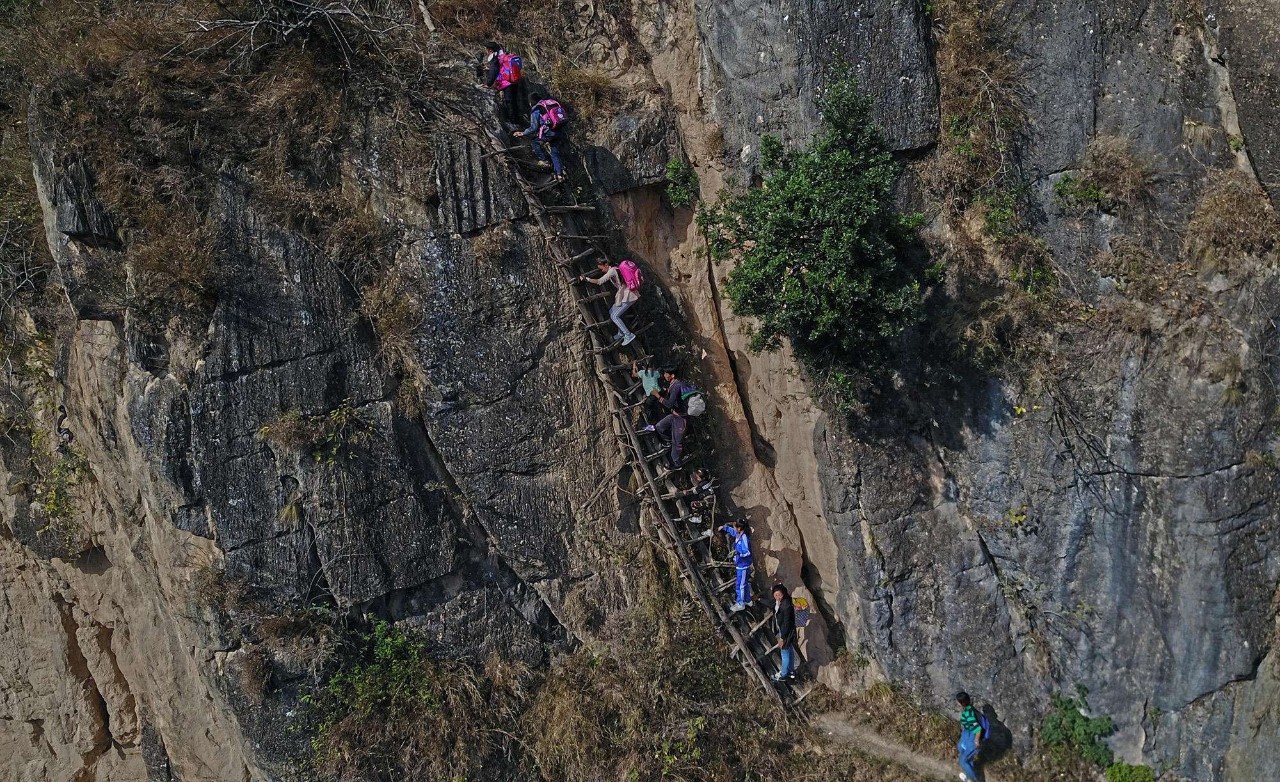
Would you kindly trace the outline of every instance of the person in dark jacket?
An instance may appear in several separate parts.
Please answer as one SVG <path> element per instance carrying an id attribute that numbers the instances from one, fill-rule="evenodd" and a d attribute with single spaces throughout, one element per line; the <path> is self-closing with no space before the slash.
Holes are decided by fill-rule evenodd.
<path id="1" fill-rule="evenodd" d="M 537 105 L 545 99 L 542 95 L 536 94 L 529 97 L 530 113 L 530 125 L 524 130 L 513 133 L 517 137 L 530 137 L 531 148 L 541 165 L 545 167 L 549 164 L 557 180 L 564 180 L 559 146 L 559 136 Z"/>
<path id="2" fill-rule="evenodd" d="M 776 681 L 795 681 L 796 627 L 795 612 L 792 598 L 784 585 L 780 583 L 773 586 L 772 591 L 774 601 L 773 628 L 779 642 L 781 655 L 781 670 L 772 678 Z"/>
<path id="3" fill-rule="evenodd" d="M 512 130 L 517 129 L 524 124 L 524 104 L 525 83 L 520 72 L 520 58 L 507 53 L 497 41 L 490 41 L 485 44 L 485 84 L 499 92 L 499 118 L 512 125 Z"/>
<path id="4" fill-rule="evenodd" d="M 664 398 L 657 389 L 652 393 L 659 398 L 664 409 L 670 412 L 656 424 L 643 427 L 640 432 L 645 433 L 654 432 L 665 441 L 669 441 L 671 445 L 670 462 L 673 469 L 679 469 L 684 463 L 682 456 L 682 443 L 687 427 L 687 405 L 686 394 L 692 393 L 696 390 L 678 378 L 678 371 L 676 367 L 670 366 L 663 369 L 663 379 L 667 385 L 667 391 Z"/>

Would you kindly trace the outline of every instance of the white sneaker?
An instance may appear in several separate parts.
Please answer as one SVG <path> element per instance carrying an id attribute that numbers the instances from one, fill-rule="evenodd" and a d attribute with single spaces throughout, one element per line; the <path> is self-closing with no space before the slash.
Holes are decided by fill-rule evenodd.
<path id="1" fill-rule="evenodd" d="M 622 339 L 621 344 L 624 346 L 631 344 L 636 338 L 636 335 L 633 333 Z"/>
<path id="2" fill-rule="evenodd" d="M 707 529 L 700 534 L 698 538 L 711 538 L 714 533 L 712 529 Z"/>
<path id="3" fill-rule="evenodd" d="M 735 602 L 730 608 L 730 612 L 737 612 L 742 611 L 746 609 L 746 605 L 742 603 Z"/>
<path id="4" fill-rule="evenodd" d="M 647 425 L 636 431 L 639 433 L 651 433 L 656 431 L 654 425 Z"/>
<path id="5" fill-rule="evenodd" d="M 965 782 L 972 782 L 968 776 L 965 773 L 961 772 L 958 775 L 959 779 Z"/>

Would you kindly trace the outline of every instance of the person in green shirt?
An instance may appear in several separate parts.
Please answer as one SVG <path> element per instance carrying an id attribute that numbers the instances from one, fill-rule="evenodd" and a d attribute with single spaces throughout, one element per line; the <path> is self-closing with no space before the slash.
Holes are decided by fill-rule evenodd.
<path id="1" fill-rule="evenodd" d="M 957 746 L 960 767 L 962 771 L 959 775 L 960 779 L 975 782 L 979 779 L 975 766 L 982 744 L 985 732 L 982 716 L 972 704 L 971 699 L 967 692 L 961 691 L 956 694 L 956 702 L 961 708 L 960 720 L 961 734 Z"/>

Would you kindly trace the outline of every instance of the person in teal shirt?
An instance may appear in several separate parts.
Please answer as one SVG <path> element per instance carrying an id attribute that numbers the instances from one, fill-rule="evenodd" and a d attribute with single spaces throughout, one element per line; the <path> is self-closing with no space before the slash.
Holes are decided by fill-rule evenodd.
<path id="1" fill-rule="evenodd" d="M 660 370 L 648 367 L 640 368 L 639 364 L 633 361 L 631 376 L 641 381 L 645 398 L 643 408 L 644 412 L 651 423 L 655 423 L 665 415 L 661 403 L 655 395 L 655 391 L 660 396 L 662 389 L 662 374 Z"/>
<path id="2" fill-rule="evenodd" d="M 960 779 L 975 782 L 979 779 L 975 766 L 982 744 L 985 731 L 982 716 L 972 704 L 971 699 L 967 692 L 961 691 L 956 694 L 956 702 L 961 708 L 960 722 L 961 726 L 961 734 L 957 746 L 959 764 L 961 768 Z"/>

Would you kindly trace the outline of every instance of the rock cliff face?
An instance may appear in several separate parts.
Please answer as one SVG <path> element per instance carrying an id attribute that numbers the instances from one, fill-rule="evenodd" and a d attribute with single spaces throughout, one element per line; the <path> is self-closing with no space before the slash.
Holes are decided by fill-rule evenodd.
<path id="1" fill-rule="evenodd" d="M 838 66 L 856 75 L 892 148 L 911 164 L 903 202 L 927 204 L 923 170 L 946 139 L 935 56 L 939 24 L 914 0 L 812 0 L 769 7 L 737 0 L 679 0 L 615 10 L 582 3 L 574 43 L 633 98 L 584 137 L 577 155 L 633 254 L 655 272 L 642 317 L 674 319 L 723 418 L 712 458 L 735 505 L 752 518 L 763 571 L 814 593 L 824 611 L 807 632 L 804 653 L 826 683 L 859 685 L 829 659 L 836 644 L 871 660 L 863 679 L 886 677 L 938 709 L 962 686 L 983 699 L 1025 742 L 1051 692 L 1087 685 L 1092 708 L 1117 720 L 1116 753 L 1196 780 L 1263 779 L 1278 775 L 1277 538 L 1277 267 L 1275 254 L 1204 261 L 1189 227 L 1217 168 L 1254 176 L 1277 198 L 1276 4 L 1010 2 L 1001 33 L 1018 65 L 1026 122 L 1015 148 L 1035 233 L 1049 245 L 1072 307 L 1051 335 L 1055 358 L 1049 381 L 1030 386 L 970 370 L 952 385 L 915 386 L 904 368 L 901 398 L 866 418 L 845 419 L 812 400 L 790 354 L 748 354 L 744 326 L 718 298 L 727 270 L 707 263 L 688 212 L 669 210 L 658 187 L 668 158 L 690 158 L 707 193 L 752 175 L 763 132 L 802 142 L 818 126 L 815 98 Z M 219 171 L 209 212 L 220 285 L 215 303 L 198 321 L 147 327 L 100 284 L 131 250 L 99 193 L 98 174 L 51 129 L 46 94 L 32 95 L 30 147 L 62 299 L 54 335 L 31 346 L 15 398 L 31 402 L 31 432 L 12 430 L 0 454 L 9 492 L 0 503 L 0 765 L 5 779 L 212 780 L 283 778 L 302 744 L 288 726 L 311 674 L 304 660 L 262 656 L 270 643 L 227 606 L 229 595 L 267 615 L 319 604 L 338 614 L 381 616 L 424 629 L 433 654 L 482 662 L 495 649 L 533 666 L 595 632 L 608 612 L 637 601 L 617 542 L 641 536 L 643 521 L 577 319 L 511 172 L 480 147 L 488 96 L 468 88 L 431 132 L 433 163 L 425 180 L 406 179 L 388 165 L 391 118 L 374 113 L 337 153 L 343 189 L 389 236 L 382 251 L 420 316 L 397 356 L 362 313 L 360 284 L 322 247 L 284 220 L 247 170 Z M 1080 168 L 1097 137 L 1124 138 L 1157 182 L 1138 210 L 1072 209 L 1055 196 L 1055 183 Z M 33 464 L 82 458 L 73 511 L 55 513 L 24 484 Z M 1147 247 L 1154 294 L 1098 260 L 1128 238 Z M 939 216 L 930 231 L 931 251 L 946 254 L 947 230 Z"/>
<path id="2" fill-rule="evenodd" d="M 835 566 L 819 566 L 822 588 L 852 643 L 863 643 L 890 676 L 942 708 L 959 687 L 982 693 L 1024 735 L 1050 690 L 1087 685 L 1093 708 L 1118 720 L 1117 753 L 1199 780 L 1275 776 L 1275 753 L 1254 750 L 1257 731 L 1274 731 L 1258 704 L 1274 686 L 1264 674 L 1273 645 L 1277 575 L 1276 474 L 1253 457 L 1275 448 L 1275 316 L 1278 293 L 1274 257 L 1238 259 L 1225 268 L 1190 273 L 1177 265 L 1206 166 L 1237 167 L 1268 182 L 1276 119 L 1263 74 L 1275 70 L 1274 59 L 1256 52 L 1271 23 L 1244 43 L 1241 31 L 1267 14 L 1266 2 L 1198 9 L 1182 4 L 1059 4 L 1015 1 L 1002 8 L 1003 36 L 1018 62 L 1027 130 L 1017 144 L 1018 163 L 1060 276 L 1098 320 L 1096 327 L 1060 327 L 1064 363 L 1049 389 L 1037 391 L 972 377 L 950 396 L 904 387 L 905 404 L 881 420 L 848 422 L 797 410 L 782 382 L 759 379 L 777 359 L 744 354 L 733 317 L 725 316 L 729 349 L 757 431 L 811 430 L 823 502 L 796 504 L 823 519 L 835 544 Z M 811 125 L 812 113 L 756 112 L 762 98 L 811 93 L 817 64 L 843 58 L 875 97 L 875 114 L 895 148 L 909 151 L 939 141 L 937 91 L 921 9 L 881 3 L 767 10 L 713 2 L 699 12 L 705 38 L 704 94 L 738 150 L 750 150 L 762 131 L 791 135 Z M 1078 213 L 1054 198 L 1053 182 L 1083 164 L 1090 142 L 1102 135 L 1126 138 L 1156 174 L 1157 193 L 1140 214 Z M 1162 261 L 1144 272 L 1168 280 L 1169 299 L 1149 302 L 1120 292 L 1095 259 L 1125 236 L 1150 240 Z M 808 461 L 807 449 L 787 447 L 777 459 Z M 892 57 L 880 47 L 892 36 Z M 1130 325 L 1115 328 L 1121 310 Z"/>

